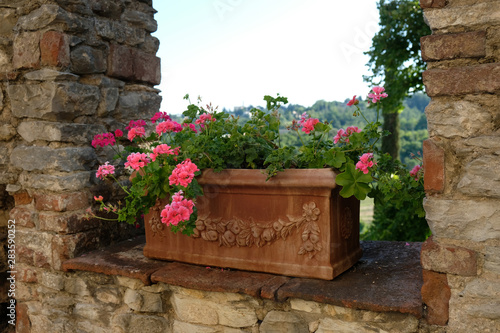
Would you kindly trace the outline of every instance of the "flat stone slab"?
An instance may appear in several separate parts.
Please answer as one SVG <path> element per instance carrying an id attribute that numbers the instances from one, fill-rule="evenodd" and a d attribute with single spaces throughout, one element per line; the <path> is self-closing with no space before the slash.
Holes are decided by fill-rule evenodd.
<path id="1" fill-rule="evenodd" d="M 363 256 L 353 267 L 331 281 L 324 280 L 299 278 L 221 268 L 200 266 L 175 262 L 148 259 L 143 256 L 142 251 L 145 241 L 144 236 L 128 241 L 63 262 L 64 271 L 75 270 L 88 271 L 110 275 L 117 275 L 140 279 L 146 285 L 160 282 L 192 289 L 217 292 L 230 292 L 247 294 L 255 297 L 283 301 L 289 298 L 297 298 L 351 308 L 369 310 L 379 312 L 395 312 L 408 313 L 420 318 L 422 314 L 421 288 L 423 283 L 420 256 L 421 243 L 374 241 L 362 242 Z"/>

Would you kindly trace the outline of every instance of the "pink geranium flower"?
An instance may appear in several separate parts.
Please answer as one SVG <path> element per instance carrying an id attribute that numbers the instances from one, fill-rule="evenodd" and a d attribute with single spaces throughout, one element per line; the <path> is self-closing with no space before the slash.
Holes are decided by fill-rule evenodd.
<path id="1" fill-rule="evenodd" d="M 151 117 L 151 121 L 153 124 L 157 122 L 156 121 L 161 119 L 164 120 L 169 120 L 171 119 L 170 116 L 166 115 L 168 114 L 164 112 L 156 112 L 152 118 Z"/>
<path id="2" fill-rule="evenodd" d="M 314 130 L 314 126 L 318 123 L 319 123 L 319 119 L 313 118 L 308 117 L 307 113 L 305 112 L 301 115 L 301 119 L 298 123 L 302 126 L 302 131 L 306 133 L 306 134 L 310 134 L 310 132 Z"/>
<path id="3" fill-rule="evenodd" d="M 385 89 L 385 88 L 377 86 L 372 88 L 372 93 L 369 93 L 368 96 L 372 103 L 376 103 L 380 101 L 383 98 L 389 97 L 387 93 L 384 93 Z"/>
<path id="4" fill-rule="evenodd" d="M 172 225 L 176 226 L 183 221 L 188 221 L 193 211 L 194 204 L 192 200 L 185 199 L 183 196 L 183 192 L 179 191 L 172 196 L 172 203 L 166 206 L 160 213 L 161 217 L 161 221 L 167 225 Z"/>
<path id="5" fill-rule="evenodd" d="M 134 169 L 134 170 L 138 170 L 143 167 L 147 165 L 150 161 L 148 157 L 145 153 L 131 153 L 127 158 L 127 163 L 126 161 L 124 165 L 127 167 L 130 167 Z"/>
<path id="6" fill-rule="evenodd" d="M 101 134 L 95 135 L 93 140 L 92 141 L 91 145 L 95 148 L 98 146 L 103 147 L 107 145 L 109 145 L 113 146 L 116 142 L 115 138 L 113 134 L 114 133 L 105 133 Z"/>
<path id="7" fill-rule="evenodd" d="M 115 172 L 115 168 L 113 165 L 109 165 L 109 162 L 105 162 L 105 164 L 98 167 L 98 171 L 96 173 L 96 177 L 102 179 L 106 178 L 109 175 L 113 175 Z"/>
<path id="8" fill-rule="evenodd" d="M 194 177 L 195 172 L 199 171 L 198 167 L 193 163 L 192 163 L 190 159 L 185 159 L 182 163 L 178 164 L 174 170 L 169 178 L 169 185 L 180 185 L 186 188 L 191 182 Z"/>
<path id="9" fill-rule="evenodd" d="M 172 150 L 170 146 L 166 144 L 160 144 L 154 148 L 152 153 L 150 153 L 150 157 L 153 162 L 156 161 L 157 156 L 161 154 L 173 155 L 174 154 L 174 150 Z"/>
<path id="10" fill-rule="evenodd" d="M 353 100 L 350 100 L 347 104 L 347 106 L 357 105 L 359 104 L 359 100 L 356 99 L 356 95 L 354 95 L 352 99 Z"/>
<path id="11" fill-rule="evenodd" d="M 119 129 L 117 129 L 114 134 L 116 138 L 117 137 L 122 137 L 123 135 L 123 131 L 122 131 Z"/>
<path id="12" fill-rule="evenodd" d="M 414 177 L 415 180 L 418 181 L 420 177 L 420 175 L 421 165 L 417 165 L 409 172 L 410 176 Z"/>
<path id="13" fill-rule="evenodd" d="M 367 170 L 377 164 L 371 160 L 374 158 L 372 153 L 365 153 L 360 157 L 360 161 L 356 164 L 355 168 L 361 171 L 365 174 L 368 174 L 369 170 Z"/>
<path id="14" fill-rule="evenodd" d="M 128 133 L 128 138 L 130 141 L 134 141 L 132 140 L 137 137 L 142 137 L 145 135 L 145 131 L 144 127 L 134 127 L 130 129 Z"/>
<path id="15" fill-rule="evenodd" d="M 124 129 L 129 130 L 130 130 L 135 127 L 144 127 L 146 126 L 146 122 L 143 120 L 135 120 L 137 121 L 132 120 L 128 123 L 130 124 Z"/>
<path id="16" fill-rule="evenodd" d="M 334 143 L 337 144 L 338 142 L 342 142 L 349 143 L 349 136 L 354 133 L 360 133 L 361 131 L 358 127 L 354 126 L 348 126 L 346 130 L 342 129 L 339 129 L 336 136 L 334 136 Z"/>
<path id="17" fill-rule="evenodd" d="M 95 196 L 94 195 L 94 200 L 97 201 L 103 201 L 103 196 L 97 196 L 99 197 Z"/>
<path id="18" fill-rule="evenodd" d="M 182 126 L 178 123 L 174 121 L 170 120 L 168 120 L 158 124 L 156 127 L 156 132 L 160 137 L 163 133 L 172 132 L 178 132 L 182 130 Z"/>
<path id="19" fill-rule="evenodd" d="M 196 133 L 199 132 L 196 129 L 195 125 L 191 123 L 185 123 L 182 125 L 184 128 L 188 128 L 190 129 Z"/>
<path id="20" fill-rule="evenodd" d="M 214 119 L 212 115 L 213 114 L 205 113 L 200 115 L 199 120 L 198 118 L 195 122 L 196 124 L 200 124 L 201 127 L 204 127 L 201 125 L 209 121 L 216 121 L 215 117 Z"/>

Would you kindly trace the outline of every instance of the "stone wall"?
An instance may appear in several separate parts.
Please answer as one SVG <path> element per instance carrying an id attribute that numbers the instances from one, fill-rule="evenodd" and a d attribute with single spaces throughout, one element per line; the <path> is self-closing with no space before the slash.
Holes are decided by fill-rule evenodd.
<path id="1" fill-rule="evenodd" d="M 429 65 L 423 77 L 427 92 L 432 99 L 426 110 L 430 139 L 424 143 L 425 184 L 427 195 L 425 205 L 427 219 L 434 236 L 423 245 L 421 256 L 424 273 L 423 299 L 427 306 L 429 321 L 442 325 L 448 324 L 448 332 L 496 332 L 500 330 L 500 127 L 500 2 L 483 0 L 421 0 L 425 17 L 433 32 L 432 36 L 422 38 L 422 55 Z"/>
<path id="2" fill-rule="evenodd" d="M 17 271 L 17 281 L 34 279 L 33 269 L 42 267 L 49 272 L 59 271 L 64 260 L 134 234 L 136 229 L 124 224 L 117 225 L 93 220 L 85 221 L 81 218 L 92 203 L 92 196 L 100 191 L 110 199 L 117 191 L 112 187 L 103 188 L 94 177 L 97 166 L 112 156 L 110 150 L 97 154 L 90 144 L 94 135 L 119 127 L 133 119 L 143 118 L 159 110 L 161 98 L 154 86 L 160 83 L 160 59 L 155 56 L 160 42 L 150 34 L 157 28 L 151 0 L 16 0 L 0 0 L 0 242 L 0 270 L 7 271 L 6 260 L 5 235 L 8 219 L 15 220 L 17 264 L 24 268 Z M 5 290 L 6 274 L 2 272 L 0 294 L 2 324 L 4 319 L 7 297 Z"/>

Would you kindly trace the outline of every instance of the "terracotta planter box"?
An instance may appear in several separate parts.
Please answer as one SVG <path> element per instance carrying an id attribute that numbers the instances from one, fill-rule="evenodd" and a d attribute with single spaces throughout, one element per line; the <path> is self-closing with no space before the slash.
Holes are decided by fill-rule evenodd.
<path id="1" fill-rule="evenodd" d="M 194 236 L 189 237 L 179 233 L 175 234 L 161 222 L 160 213 L 167 202 L 163 201 L 155 206 L 145 218 L 146 236 L 145 257 L 178 261 L 209 266 L 224 267 L 302 277 L 332 279 L 352 266 L 362 255 L 359 240 L 359 201 L 354 198 L 344 199 L 338 195 L 339 189 L 335 183 L 335 173 L 330 169 L 289 169 L 266 182 L 266 176 L 259 170 L 225 170 L 219 173 L 206 169 L 197 181 L 203 186 L 204 195 L 197 200 L 198 213 L 197 228 Z"/>

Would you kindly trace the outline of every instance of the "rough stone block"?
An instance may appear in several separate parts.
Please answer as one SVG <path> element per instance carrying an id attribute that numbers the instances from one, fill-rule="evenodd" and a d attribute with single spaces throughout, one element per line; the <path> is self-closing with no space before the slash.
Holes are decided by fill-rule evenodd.
<path id="1" fill-rule="evenodd" d="M 39 279 L 41 284 L 49 288 L 56 290 L 61 291 L 64 289 L 65 283 L 65 278 L 62 274 L 58 274 L 54 272 L 49 271 L 45 271 L 41 273 L 41 278 Z"/>
<path id="2" fill-rule="evenodd" d="M 174 320 L 173 325 L 173 332 L 180 333 L 190 333 L 194 332 L 201 333 L 217 333 L 218 331 L 219 330 L 215 327 L 198 325 L 182 322 L 177 320 Z M 223 331 L 226 333 L 227 329 Z M 233 331 L 229 331 L 228 333 L 232 332 Z M 241 331 L 236 331 L 239 332 L 243 332 Z"/>
<path id="3" fill-rule="evenodd" d="M 143 291 L 139 291 L 130 289 L 127 289 L 124 296 L 124 302 L 133 310 L 140 312 L 163 312 L 163 305 L 162 300 L 160 294 Z"/>
<path id="4" fill-rule="evenodd" d="M 25 32 L 18 35 L 14 38 L 13 47 L 13 53 L 12 64 L 14 69 L 27 68 L 31 69 L 40 67 L 40 49 L 39 45 L 40 41 L 40 36 L 38 32 Z"/>
<path id="5" fill-rule="evenodd" d="M 95 18 L 95 29 L 98 36 L 108 41 L 121 43 L 129 45 L 134 46 L 144 43 L 146 35 L 145 29 L 139 29 L 127 26 L 119 22 L 103 19 Z"/>
<path id="6" fill-rule="evenodd" d="M 90 0 L 91 9 L 97 14 L 101 16 L 108 17 L 114 19 L 119 19 L 124 8 L 123 2 L 119 0 L 109 0 L 104 2 L 99 0 Z"/>
<path id="7" fill-rule="evenodd" d="M 46 31 L 42 36 L 40 41 L 41 61 L 42 65 L 52 66 L 59 67 L 67 67 L 70 63 L 70 52 L 69 41 L 68 37 L 64 34 L 56 31 Z"/>
<path id="8" fill-rule="evenodd" d="M 29 228 L 34 228 L 37 217 L 37 213 L 31 209 L 30 208 L 18 207 L 14 207 L 10 212 L 10 219 L 12 219 L 16 220 L 16 226 L 19 226 Z"/>
<path id="9" fill-rule="evenodd" d="M 174 310 L 178 318 L 182 321 L 195 324 L 214 325 L 218 325 L 218 315 L 213 303 L 209 301 L 205 300 L 178 294 L 174 294 L 171 298 L 171 302 Z"/>
<path id="10" fill-rule="evenodd" d="M 422 52 L 422 57 L 424 61 L 434 61 L 461 58 L 481 58 L 486 56 L 486 31 L 477 31 L 473 32 L 443 35 L 434 35 L 422 37 L 420 40 Z"/>
<path id="11" fill-rule="evenodd" d="M 120 95 L 116 111 L 116 115 L 124 122 L 134 119 L 142 119 L 146 117 L 154 111 L 151 110 L 159 110 L 161 102 L 161 98 L 158 94 L 154 93 L 133 91 L 125 91 Z"/>
<path id="12" fill-rule="evenodd" d="M 25 188 L 48 190 L 57 192 L 60 191 L 78 191 L 88 187 L 90 185 L 89 181 L 90 181 L 91 172 L 78 172 L 76 173 L 65 173 L 56 175 L 42 174 L 28 174 L 24 173 L 20 175 L 19 180 L 20 184 Z"/>
<path id="13" fill-rule="evenodd" d="M 44 4 L 37 9 L 31 12 L 27 15 L 19 18 L 17 25 L 20 28 L 24 30 L 39 30 L 50 25 L 61 24 L 65 31 L 76 32 L 82 32 L 88 30 L 89 24 L 86 19 L 78 15 L 73 14 L 66 11 L 57 5 L 49 4 Z"/>
<path id="14" fill-rule="evenodd" d="M 118 101 L 119 95 L 119 89 L 117 88 L 102 88 L 101 91 L 101 103 L 99 104 L 98 111 L 98 115 L 102 117 L 103 116 L 107 116 L 111 112 L 115 110 Z"/>
<path id="15" fill-rule="evenodd" d="M 457 189 L 464 194 L 477 197 L 483 197 L 500 198 L 500 168 L 497 167 L 500 163 L 500 157 L 496 155 L 486 155 L 473 160 L 464 167 L 464 172 L 457 186 Z"/>
<path id="16" fill-rule="evenodd" d="M 106 132 L 106 128 L 102 125 L 91 124 L 62 123 L 42 121 L 24 121 L 18 126 L 17 130 L 21 137 L 29 143 L 38 140 L 42 140 L 52 142 L 68 142 L 80 144 L 86 144 L 90 143 L 95 134 Z"/>
<path id="17" fill-rule="evenodd" d="M 445 7 L 446 3 L 446 0 L 420 0 L 420 6 L 422 9 L 431 8 L 441 8 Z"/>
<path id="18" fill-rule="evenodd" d="M 73 193 L 51 194 L 41 193 L 37 193 L 34 195 L 35 199 L 35 208 L 40 211 L 51 211 L 60 212 L 78 210 L 87 208 L 89 206 L 88 193 L 86 192 L 71 192 Z"/>
<path id="19" fill-rule="evenodd" d="M 482 134 L 491 133 L 494 129 L 493 113 L 489 107 L 485 107 L 486 101 L 482 98 L 476 97 L 470 100 L 466 98 L 460 99 L 436 98 L 429 103 L 425 110 L 428 124 L 428 129 L 430 137 L 437 136 L 448 138 L 453 138 L 460 137 L 465 138 Z M 500 103 L 500 99 L 489 95 L 488 98 Z"/>
<path id="20" fill-rule="evenodd" d="M 79 78 L 79 76 L 68 72 L 62 72 L 47 68 L 43 68 L 36 71 L 27 72 L 24 76 L 27 80 L 36 81 L 77 81 Z"/>
<path id="21" fill-rule="evenodd" d="M 18 273 L 17 278 L 21 281 L 27 283 L 37 283 L 38 281 L 37 272 L 35 269 L 29 268 L 21 268 L 17 267 L 17 271 Z"/>
<path id="22" fill-rule="evenodd" d="M 120 289 L 117 287 L 111 286 L 109 287 L 101 287 L 96 289 L 95 293 L 95 297 L 100 301 L 107 304 L 112 304 L 117 305 L 121 303 L 122 295 Z"/>
<path id="23" fill-rule="evenodd" d="M 491 272 L 497 275 L 500 275 L 500 247 L 488 246 L 489 247 L 485 247 L 484 254 L 484 259 L 485 261 L 483 267 L 485 271 Z"/>
<path id="24" fill-rule="evenodd" d="M 423 142 L 423 155 L 424 177 L 424 187 L 427 192 L 441 192 L 444 190 L 445 174 L 445 159 L 444 152 L 443 148 L 439 147 L 432 139 L 428 139 Z"/>
<path id="25" fill-rule="evenodd" d="M 15 9 L 10 9 L 2 8 L 2 10 L 0 13 L 0 22 L 3 22 L 0 26 L 0 36 L 9 36 L 12 32 L 13 28 L 17 22 L 16 11 Z"/>
<path id="26" fill-rule="evenodd" d="M 497 200 L 484 200 L 480 201 L 472 200 L 441 200 L 431 197 L 424 199 L 424 208 L 426 212 L 426 218 L 433 234 L 438 237 L 462 240 L 470 240 L 475 242 L 479 242 L 496 239 L 500 238 L 500 208 Z"/>
<path id="27" fill-rule="evenodd" d="M 3 124 L 1 125 L 0 126 L 0 141 L 8 141 L 14 137 L 16 133 L 16 131 L 14 127 L 10 124 Z"/>
<path id="28" fill-rule="evenodd" d="M 260 331 L 263 332 L 291 333 L 309 333 L 309 328 L 307 324 L 297 316 L 295 314 L 288 312 L 274 311 L 270 311 L 266 316 L 263 321 L 260 327 Z"/>
<path id="29" fill-rule="evenodd" d="M 477 253 L 471 250 L 462 247 L 452 246 L 447 246 L 434 242 L 433 238 L 429 237 L 422 245 L 421 256 L 421 261 L 423 269 L 444 273 L 454 274 L 462 276 L 477 276 Z"/>
<path id="30" fill-rule="evenodd" d="M 133 314 L 127 313 L 129 314 L 116 314 L 113 318 L 112 322 L 112 326 L 119 327 L 125 332 L 137 332 L 160 333 L 169 332 L 170 327 L 169 323 L 166 318 L 155 316 L 149 315 Z"/>
<path id="31" fill-rule="evenodd" d="M 82 45 L 74 48 L 71 53 L 71 67 L 73 72 L 77 74 L 85 74 L 102 73 L 106 72 L 107 64 L 105 54 L 103 51 L 86 45 Z"/>
<path id="32" fill-rule="evenodd" d="M 96 233 L 97 232 L 90 231 L 67 235 L 54 235 L 51 246 L 52 254 L 52 267 L 57 270 L 62 270 L 62 262 L 91 249 L 95 249 L 97 247 L 99 240 Z"/>
<path id="33" fill-rule="evenodd" d="M 87 170 L 94 166 L 97 157 L 95 154 L 94 149 L 90 147 L 72 148 L 61 148 L 55 149 L 48 147 L 24 146 L 18 146 L 11 152 L 11 161 L 12 165 L 26 171 L 32 171 L 36 170 L 43 171 L 52 170 L 66 172 Z"/>
<path id="34" fill-rule="evenodd" d="M 13 115 L 20 118 L 25 117 L 57 121 L 70 121 L 79 116 L 95 114 L 99 101 L 99 88 L 72 82 L 65 83 L 59 82 L 43 82 L 39 84 L 10 85 L 7 89 L 11 101 L 12 111 Z"/>
<path id="35" fill-rule="evenodd" d="M 108 72 L 107 74 L 114 77 L 125 79 L 134 79 L 134 60 L 132 54 L 131 48 L 121 45 L 115 44 L 111 44 L 110 50 Z"/>
<path id="36" fill-rule="evenodd" d="M 9 159 L 8 149 L 4 147 L 0 147 L 0 165 L 7 165 L 9 162 L 10 157 Z"/>
<path id="37" fill-rule="evenodd" d="M 26 304 L 17 302 L 16 307 L 16 332 L 19 333 L 28 333 L 32 332 L 31 327 L 31 323 L 29 318 L 29 314 L 28 307 Z"/>
<path id="38" fill-rule="evenodd" d="M 311 313 L 321 313 L 321 306 L 319 303 L 315 302 L 302 300 L 302 299 L 295 298 L 290 300 L 290 304 L 292 309 L 294 310 L 306 312 Z"/>
<path id="39" fill-rule="evenodd" d="M 16 244 L 22 244 L 25 249 L 19 251 L 16 255 L 24 256 L 27 260 L 25 263 L 40 267 L 50 267 L 50 261 L 53 235 L 43 232 L 34 232 L 30 229 L 16 229 Z"/>
<path id="40" fill-rule="evenodd" d="M 485 2 L 478 2 L 475 4 L 467 6 L 446 7 L 440 10 L 425 10 L 424 13 L 425 20 L 433 31 L 440 30 L 444 30 L 441 32 L 446 32 L 450 29 L 455 28 L 466 28 L 474 26 L 489 25 L 498 25 L 500 22 L 500 17 L 498 14 L 500 11 L 500 3 L 496 1 L 489 1 Z M 446 0 L 434 0 L 434 3 L 440 4 Z M 424 0 L 422 2 L 428 2 L 431 0 Z"/>
<path id="41" fill-rule="evenodd" d="M 98 226 L 98 220 L 93 220 L 89 221 L 85 220 L 81 214 L 68 213 L 40 212 L 38 217 L 39 221 L 39 226 L 40 230 L 45 231 L 52 231 L 57 232 L 61 234 L 72 234 L 88 230 L 94 228 Z"/>
<path id="42" fill-rule="evenodd" d="M 123 13 L 121 17 L 122 20 L 130 23 L 134 25 L 139 28 L 144 29 L 149 32 L 153 32 L 157 30 L 157 23 L 154 17 L 154 13 L 146 13 L 135 10 L 130 10 L 126 9 Z"/>
<path id="43" fill-rule="evenodd" d="M 161 62 L 160 58 L 142 51 L 138 50 L 133 52 L 134 60 L 134 78 L 139 81 L 144 82 L 151 83 L 156 85 L 160 84 L 161 80 Z"/>
<path id="44" fill-rule="evenodd" d="M 423 73 L 423 80 L 426 87 L 426 92 L 430 97 L 439 96 L 450 96 L 470 94 L 493 93 L 500 91 L 500 64 L 495 63 L 491 64 L 483 64 L 466 67 L 460 67 L 445 69 L 432 69 L 428 70 Z"/>
<path id="45" fill-rule="evenodd" d="M 451 290 L 448 284 L 446 274 L 430 271 L 423 269 L 423 279 L 424 283 L 422 287 L 422 302 L 427 305 L 426 318 L 427 322 L 432 325 L 438 325 L 443 326 L 447 324 L 449 317 L 449 302 L 451 295 Z"/>

